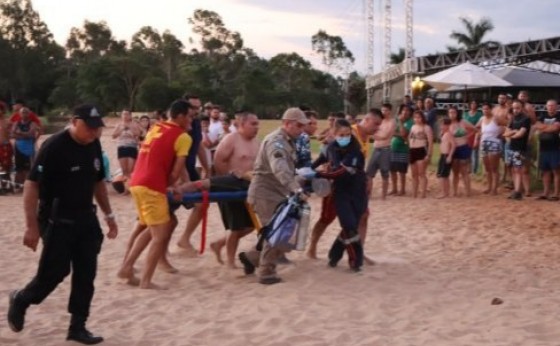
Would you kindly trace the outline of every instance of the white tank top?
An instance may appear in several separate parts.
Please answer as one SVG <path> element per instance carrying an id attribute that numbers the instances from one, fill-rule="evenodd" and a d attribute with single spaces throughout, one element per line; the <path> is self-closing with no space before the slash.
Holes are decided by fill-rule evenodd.
<path id="1" fill-rule="evenodd" d="M 501 129 L 500 126 L 498 126 L 494 120 L 493 120 L 486 124 L 483 121 L 481 124 L 481 140 L 483 141 L 500 142 L 500 138 L 499 137 L 501 133 Z"/>

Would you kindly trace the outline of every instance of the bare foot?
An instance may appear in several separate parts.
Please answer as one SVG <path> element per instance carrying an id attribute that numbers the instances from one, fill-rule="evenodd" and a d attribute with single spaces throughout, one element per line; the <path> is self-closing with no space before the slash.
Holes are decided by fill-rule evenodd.
<path id="1" fill-rule="evenodd" d="M 159 269 L 164 272 L 172 274 L 178 273 L 178 269 L 171 265 L 168 261 L 160 260 L 158 263 L 158 269 Z"/>
<path id="2" fill-rule="evenodd" d="M 134 272 L 133 268 L 130 268 L 122 267 L 117 274 L 117 277 L 123 279 L 130 279 L 130 278 L 134 277 Z"/>
<path id="3" fill-rule="evenodd" d="M 215 242 L 210 244 L 210 248 L 215 255 L 218 262 L 219 263 L 223 265 L 224 263 L 224 262 L 221 256 L 221 246 Z"/>
<path id="4" fill-rule="evenodd" d="M 230 269 L 234 270 L 238 269 L 237 265 L 234 263 L 228 263 L 227 268 Z"/>
<path id="5" fill-rule="evenodd" d="M 189 242 L 189 244 L 185 246 L 181 244 L 177 243 L 177 251 L 174 253 L 182 256 L 191 258 L 198 257 L 198 252 Z"/>
<path id="6" fill-rule="evenodd" d="M 316 253 L 316 251 L 311 249 L 306 253 L 306 254 L 308 258 L 313 259 L 318 259 Z"/>
<path id="7" fill-rule="evenodd" d="M 140 282 L 140 281 L 137 277 L 133 276 L 129 278 L 128 278 L 126 282 L 124 282 L 128 285 L 133 286 L 139 286 Z"/>
<path id="8" fill-rule="evenodd" d="M 164 286 L 162 286 L 149 282 L 147 283 L 140 283 L 140 286 L 138 286 L 142 289 L 146 289 L 161 290 L 167 290 L 168 288 Z"/>

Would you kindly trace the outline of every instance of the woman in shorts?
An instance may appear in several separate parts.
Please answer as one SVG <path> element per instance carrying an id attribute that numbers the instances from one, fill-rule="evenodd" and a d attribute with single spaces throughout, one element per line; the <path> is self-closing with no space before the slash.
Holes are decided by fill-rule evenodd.
<path id="1" fill-rule="evenodd" d="M 121 114 L 121 122 L 116 127 L 112 135 L 113 138 L 117 140 L 117 156 L 124 178 L 129 179 L 132 173 L 138 154 L 139 139 L 142 134 L 142 129 L 136 121 L 133 121 L 131 113 L 127 110 L 123 110 Z"/>
<path id="2" fill-rule="evenodd" d="M 409 143 L 409 150 L 410 166 L 412 174 L 413 196 L 415 198 L 417 197 L 420 183 L 422 188 L 421 196 L 425 199 L 427 190 L 427 180 L 426 171 L 432 156 L 433 140 L 433 134 L 430 126 L 426 124 L 426 120 L 423 111 L 416 110 L 413 114 L 414 125 L 411 127 L 408 139 Z"/>
<path id="3" fill-rule="evenodd" d="M 496 195 L 498 194 L 499 175 L 499 165 L 502 152 L 502 141 L 501 136 L 504 131 L 504 127 L 499 125 L 497 120 L 493 115 L 491 105 L 488 103 L 483 103 L 482 108 L 483 116 L 478 122 L 477 127 L 480 131 L 475 138 L 475 142 L 479 141 L 480 154 L 482 158 L 487 178 L 487 188 L 482 193 Z"/>

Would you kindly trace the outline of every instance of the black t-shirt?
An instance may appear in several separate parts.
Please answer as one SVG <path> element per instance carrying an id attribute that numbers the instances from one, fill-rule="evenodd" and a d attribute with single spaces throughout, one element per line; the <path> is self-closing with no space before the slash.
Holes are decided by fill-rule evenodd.
<path id="1" fill-rule="evenodd" d="M 541 132 L 539 135 L 539 139 L 540 145 L 539 147 L 541 152 L 548 151 L 556 151 L 560 149 L 560 136 L 559 138 L 560 131 L 556 131 L 554 132 L 545 132 L 547 133 Z M 560 122 L 560 113 L 557 113 L 553 116 L 549 116 L 548 114 L 542 115 L 539 117 L 538 121 L 546 125 L 550 125 L 556 122 Z"/>
<path id="2" fill-rule="evenodd" d="M 98 139 L 87 145 L 80 144 L 73 140 L 68 129 L 49 137 L 41 147 L 27 179 L 39 183 L 39 197 L 42 207 L 51 208 L 54 198 L 59 198 L 59 210 L 63 212 L 84 211 L 91 208 L 95 184 L 104 179 L 104 171 L 101 145 Z"/>
<path id="3" fill-rule="evenodd" d="M 514 130 L 518 130 L 522 128 L 526 128 L 525 134 L 520 138 L 512 138 L 510 142 L 510 149 L 516 151 L 526 151 L 529 134 L 530 129 L 531 125 L 530 119 L 524 114 L 521 113 L 516 116 L 514 116 L 508 127 Z"/>

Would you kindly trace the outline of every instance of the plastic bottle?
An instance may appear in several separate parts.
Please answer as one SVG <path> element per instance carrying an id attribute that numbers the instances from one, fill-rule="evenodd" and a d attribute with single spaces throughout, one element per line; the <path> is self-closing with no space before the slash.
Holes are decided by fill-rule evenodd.
<path id="1" fill-rule="evenodd" d="M 295 250 L 300 251 L 304 251 L 306 247 L 306 244 L 308 236 L 308 231 L 310 220 L 311 209 L 308 203 L 304 202 L 300 208 L 300 217 L 298 230 L 297 235 L 297 240 Z"/>

